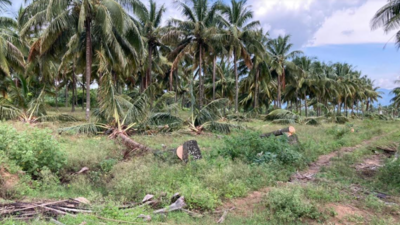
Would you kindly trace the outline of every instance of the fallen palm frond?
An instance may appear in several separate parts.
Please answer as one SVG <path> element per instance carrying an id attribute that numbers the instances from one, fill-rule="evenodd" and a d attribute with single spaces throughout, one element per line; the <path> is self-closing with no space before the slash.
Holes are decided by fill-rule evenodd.
<path id="1" fill-rule="evenodd" d="M 208 104 L 196 113 L 197 114 L 194 122 L 196 126 L 198 126 L 207 122 L 211 121 L 215 121 L 221 118 L 222 118 L 221 109 L 227 105 L 228 103 L 228 99 L 217 99 L 219 100 L 215 100 Z"/>
<path id="2" fill-rule="evenodd" d="M 309 118 L 305 118 L 301 121 L 306 125 L 312 125 L 317 126 L 322 124 L 326 118 L 324 117 L 307 117 Z"/>
<path id="3" fill-rule="evenodd" d="M 340 124 L 344 124 L 350 121 L 349 120 L 347 117 L 343 116 L 336 116 L 336 123 Z"/>
<path id="4" fill-rule="evenodd" d="M 76 117 L 66 114 L 62 114 L 58 115 L 47 115 L 39 117 L 36 121 L 41 122 L 51 122 L 55 121 L 66 122 L 74 122 L 79 121 Z"/>
<path id="5" fill-rule="evenodd" d="M 12 105 L 7 103 L 4 101 L 2 102 L 0 102 L 0 120 L 10 120 L 18 118 L 21 113 L 21 110 Z"/>
<path id="6" fill-rule="evenodd" d="M 207 131 L 214 131 L 222 133 L 227 134 L 231 133 L 231 129 L 245 129 L 242 126 L 228 123 L 223 122 L 219 122 L 211 121 L 212 122 L 207 122 L 202 125 L 202 128 Z"/>
<path id="7" fill-rule="evenodd" d="M 228 104 L 229 100 L 227 99 L 220 99 L 213 101 L 208 104 L 201 109 L 193 112 L 190 121 L 187 122 L 190 130 L 200 135 L 204 129 L 205 130 L 212 132 L 214 131 L 224 133 L 230 133 L 231 129 L 238 128 L 242 128 L 241 126 L 223 122 L 218 122 L 223 120 L 221 110 Z"/>
<path id="8" fill-rule="evenodd" d="M 91 134 L 95 135 L 105 131 L 106 129 L 105 125 L 101 124 L 90 123 L 88 124 L 84 124 L 71 127 L 67 127 L 58 129 L 59 134 L 64 133 L 84 134 Z"/>
<path id="9" fill-rule="evenodd" d="M 296 120 L 292 119 L 276 119 L 271 122 L 274 124 L 287 125 L 291 124 L 295 124 L 296 122 Z"/>
<path id="10" fill-rule="evenodd" d="M 169 113 L 154 113 L 148 118 L 147 123 L 148 125 L 152 126 L 163 126 L 168 125 L 171 129 L 175 130 L 180 128 L 183 124 L 183 120 L 176 116 L 174 116 Z"/>
<path id="11" fill-rule="evenodd" d="M 295 121 L 299 119 L 299 116 L 296 114 L 290 111 L 282 109 L 277 109 L 271 112 L 266 116 L 266 120 L 272 121 L 277 120 L 293 120 Z"/>
<path id="12" fill-rule="evenodd" d="M 250 119 L 248 114 L 229 114 L 228 116 L 227 114 L 227 119 L 231 121 L 240 122 L 249 122 L 252 120 Z"/>
<path id="13" fill-rule="evenodd" d="M 382 120 L 386 121 L 390 119 L 386 116 L 381 114 L 371 113 L 366 113 L 365 115 L 365 119 L 366 118 L 373 120 Z"/>

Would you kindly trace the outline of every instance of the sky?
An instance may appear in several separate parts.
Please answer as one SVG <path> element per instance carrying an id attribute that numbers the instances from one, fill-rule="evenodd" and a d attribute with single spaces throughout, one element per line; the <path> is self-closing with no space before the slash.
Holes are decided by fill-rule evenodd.
<path id="1" fill-rule="evenodd" d="M 315 57 L 322 61 L 331 62 L 346 62 L 353 65 L 365 75 L 369 76 L 375 81 L 375 85 L 381 88 L 390 90 L 396 86 L 393 81 L 400 78 L 400 55 L 394 43 L 394 32 L 386 34 L 381 29 L 372 31 L 370 27 L 370 20 L 379 8 L 385 4 L 388 0 L 246 0 L 254 12 L 254 20 L 259 20 L 264 30 L 269 32 L 272 37 L 287 34 L 291 34 L 291 40 L 297 50 L 302 50 L 306 55 Z M 154 0 L 159 4 L 164 4 L 167 8 L 165 19 L 174 18 L 183 19 L 176 0 Z M 24 0 L 12 0 L 13 5 L 7 14 L 11 16 L 15 15 Z"/>

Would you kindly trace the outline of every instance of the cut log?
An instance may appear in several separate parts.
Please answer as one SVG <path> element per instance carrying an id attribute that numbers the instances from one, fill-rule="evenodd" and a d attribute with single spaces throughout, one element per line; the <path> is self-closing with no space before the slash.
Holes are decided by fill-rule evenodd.
<path id="1" fill-rule="evenodd" d="M 89 169 L 88 167 L 83 167 L 79 172 L 78 170 L 77 174 L 85 173 L 90 170 Z"/>
<path id="2" fill-rule="evenodd" d="M 290 136 L 294 134 L 295 134 L 295 128 L 293 126 L 289 126 L 289 127 L 282 129 L 278 130 L 268 133 L 263 134 L 259 137 L 263 138 L 267 138 L 273 135 L 274 136 L 280 136 L 286 134 L 288 135 L 286 136 Z"/>
<path id="3" fill-rule="evenodd" d="M 144 203 L 153 199 L 154 197 L 154 195 L 147 194 L 142 201 L 142 203 Z"/>
<path id="4" fill-rule="evenodd" d="M 177 156 L 182 160 L 183 160 L 183 146 L 179 146 L 176 151 Z"/>

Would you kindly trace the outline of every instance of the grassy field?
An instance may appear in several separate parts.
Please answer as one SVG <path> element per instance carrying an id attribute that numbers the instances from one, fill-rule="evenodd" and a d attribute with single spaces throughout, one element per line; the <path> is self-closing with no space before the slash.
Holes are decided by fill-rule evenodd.
<path id="1" fill-rule="evenodd" d="M 203 159 L 185 164 L 158 157 L 151 153 L 138 153 L 125 160 L 123 158 L 124 147 L 116 140 L 111 140 L 106 136 L 58 135 L 57 128 L 74 125 L 74 123 L 45 122 L 34 125 L 34 127 L 17 122 L 1 122 L 0 126 L 6 134 L 14 129 L 27 135 L 20 137 L 21 142 L 29 138 L 29 134 L 34 134 L 37 139 L 32 145 L 39 143 L 49 143 L 60 151 L 60 162 L 53 165 L 56 170 L 48 169 L 33 171 L 31 177 L 25 175 L 20 178 L 18 184 L 7 192 L 0 201 L 7 202 L 18 200 L 28 201 L 44 199 L 64 199 L 82 196 L 90 200 L 95 215 L 79 215 L 75 218 L 68 216 L 57 219 L 64 224 L 98 224 L 102 222 L 106 224 L 121 224 L 116 220 L 137 223 L 141 223 L 137 216 L 141 214 L 152 215 L 152 221 L 148 224 L 198 224 L 215 223 L 228 206 L 237 199 L 245 199 L 255 191 L 264 189 L 248 210 L 239 209 L 231 211 L 226 218 L 226 224 L 347 224 L 399 224 L 399 199 L 400 195 L 399 168 L 389 159 L 384 158 L 382 154 L 371 151 L 377 146 L 399 141 L 400 135 L 399 123 L 395 121 L 352 120 L 344 125 L 328 123 L 319 126 L 295 125 L 297 134 L 301 144 L 297 146 L 289 146 L 284 138 L 259 139 L 257 135 L 286 127 L 282 125 L 276 125 L 260 120 L 253 119 L 240 125 L 247 129 L 235 131 L 229 135 L 207 133 L 198 135 L 177 132 L 168 134 L 144 135 L 132 135 L 133 140 L 158 150 L 175 148 L 187 140 L 197 140 L 203 155 Z M 146 194 L 154 194 L 160 202 L 159 208 L 169 205 L 170 196 L 178 192 L 184 196 L 189 209 L 203 214 L 203 218 L 193 218 L 183 212 L 170 213 L 167 217 L 153 216 L 151 207 L 144 207 L 122 210 L 117 207 L 121 205 L 141 201 Z M 382 136 L 373 142 L 360 145 L 356 150 L 333 158 L 330 166 L 323 167 L 314 180 L 307 182 L 289 182 L 291 175 L 306 168 L 319 157 L 344 147 L 358 145 L 376 136 Z M 383 166 L 368 176 L 357 170 L 357 166 L 370 157 L 380 155 Z M 56 113 L 65 112 L 81 119 L 85 118 L 80 109 L 70 114 L 66 108 L 60 108 Z M 391 196 L 391 205 L 375 196 L 378 191 Z M 76 174 L 82 167 L 89 167 L 89 172 L 85 174 Z M 5 224 L 19 224 L 20 222 L 10 219 L 1 222 Z M 46 220 L 38 218 L 33 224 L 45 224 Z M 41 141 L 40 136 L 52 136 L 51 140 Z M 187 112 L 179 112 L 182 117 L 187 116 Z M 3 159 L 2 164 L 6 165 L 7 161 Z"/>

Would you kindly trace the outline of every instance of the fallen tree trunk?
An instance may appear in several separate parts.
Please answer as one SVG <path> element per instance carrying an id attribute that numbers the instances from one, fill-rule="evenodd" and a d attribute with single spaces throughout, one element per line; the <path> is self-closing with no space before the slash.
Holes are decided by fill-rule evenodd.
<path id="1" fill-rule="evenodd" d="M 286 134 L 288 135 L 286 136 L 290 136 L 294 134 L 295 132 L 295 128 L 293 126 L 289 126 L 289 127 L 282 129 L 278 130 L 268 133 L 263 134 L 259 137 L 263 138 L 267 138 L 273 135 L 274 136 L 280 136 Z"/>
<path id="2" fill-rule="evenodd" d="M 136 142 L 130 138 L 130 137 L 125 134 L 121 133 L 117 134 L 121 139 L 123 144 L 128 148 L 134 150 L 151 151 L 153 150 L 149 148 L 148 147 Z"/>

